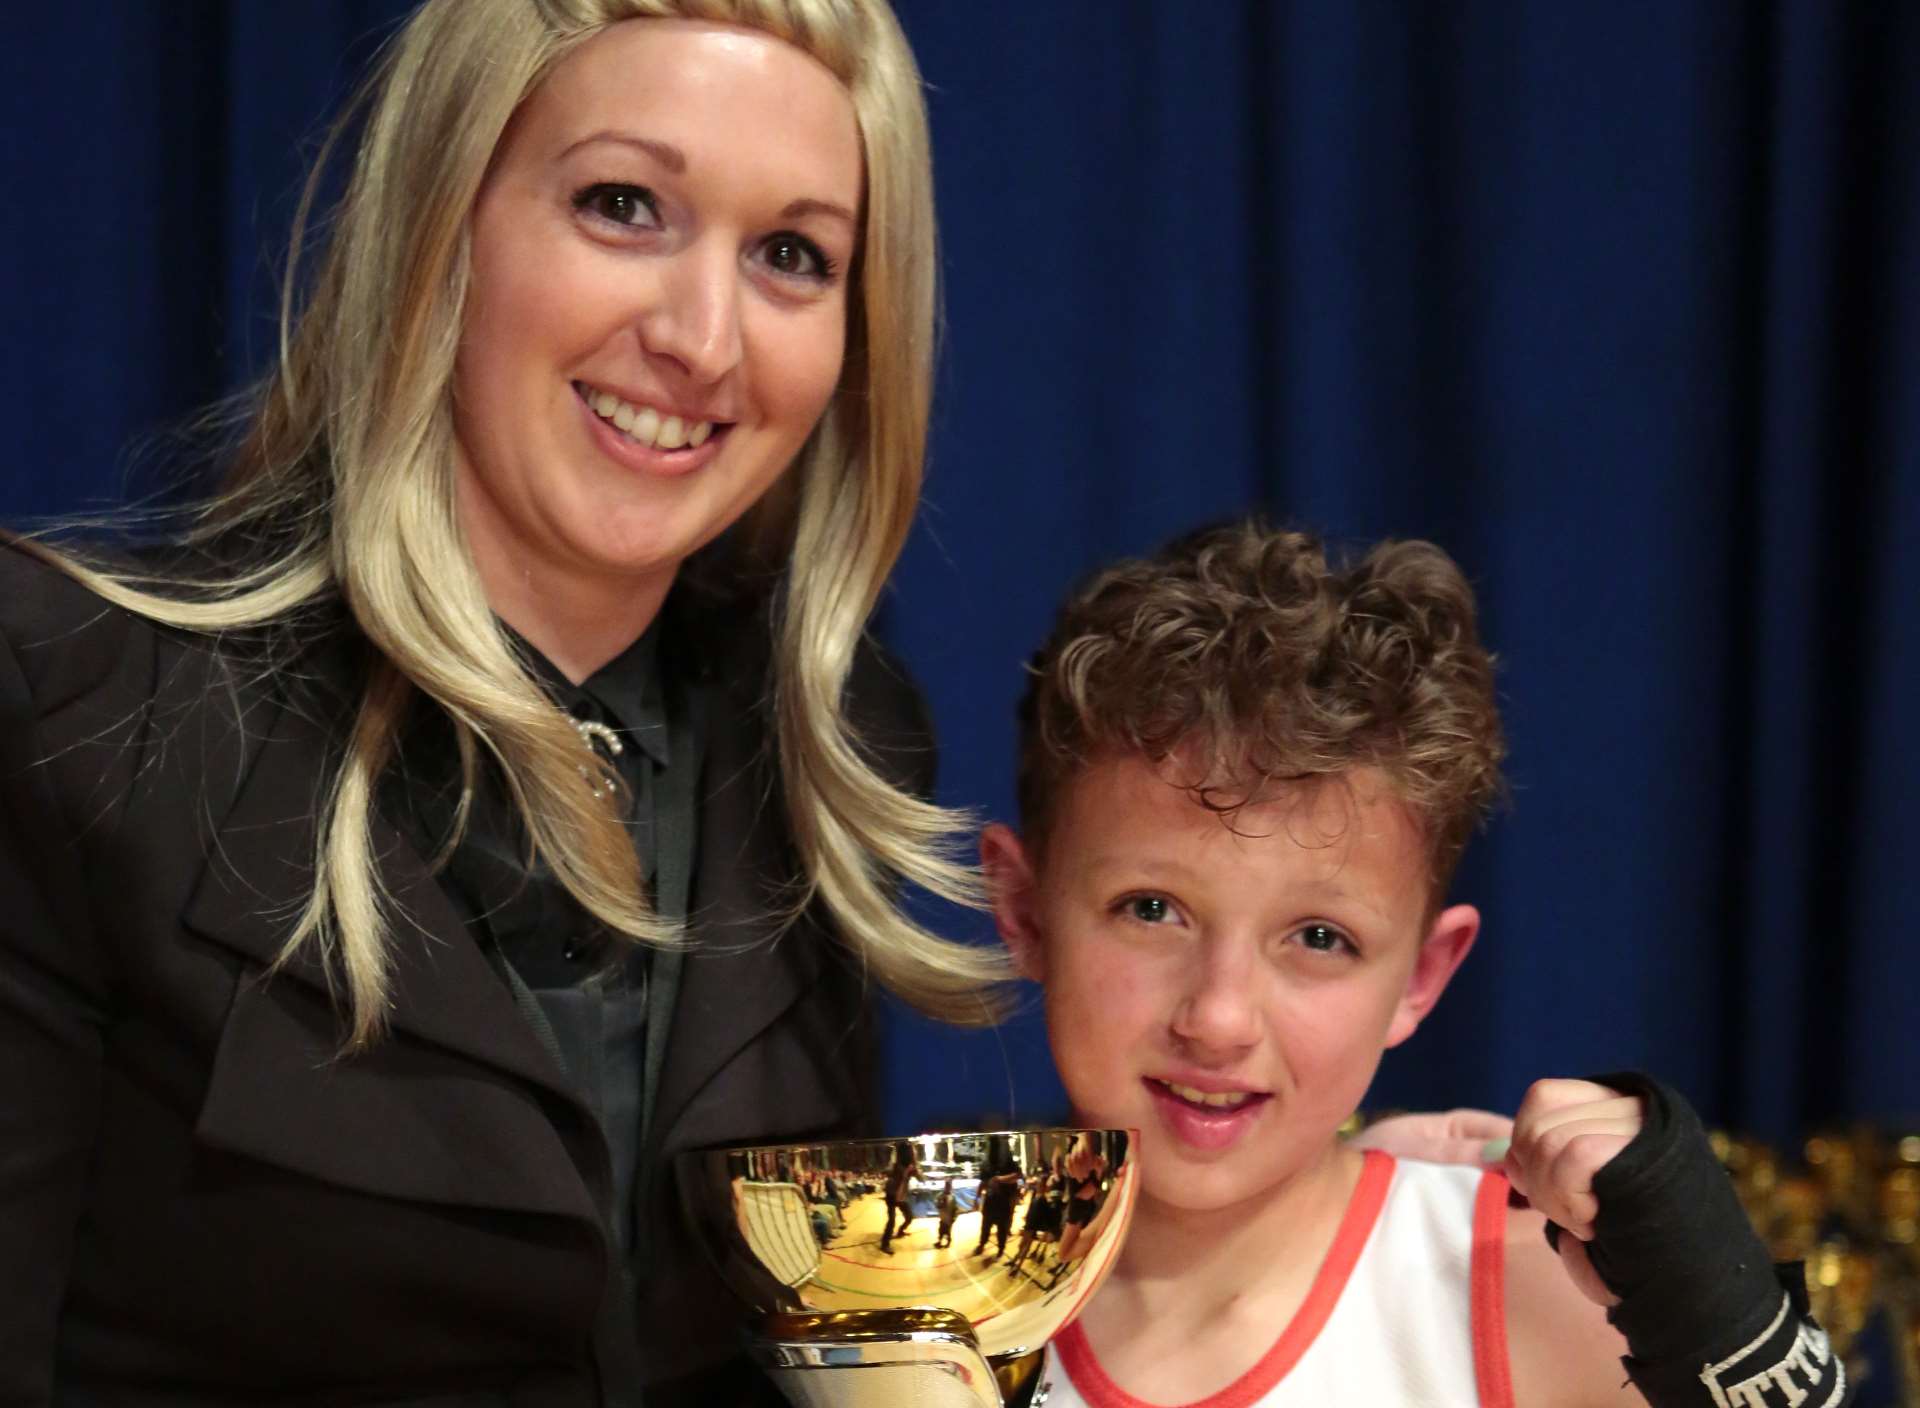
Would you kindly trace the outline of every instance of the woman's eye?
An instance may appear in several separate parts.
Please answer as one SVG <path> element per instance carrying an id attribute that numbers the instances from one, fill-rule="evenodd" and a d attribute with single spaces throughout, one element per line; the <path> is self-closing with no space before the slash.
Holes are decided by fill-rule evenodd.
<path id="1" fill-rule="evenodd" d="M 660 223 L 654 196 L 643 187 L 613 183 L 601 183 L 584 188 L 574 198 L 574 206 L 613 223 L 634 228 L 650 228 Z"/>
<path id="2" fill-rule="evenodd" d="M 1316 923 L 1305 925 L 1299 932 L 1299 939 L 1303 946 L 1313 951 L 1334 953 L 1344 951 L 1351 947 L 1349 940 L 1337 929 L 1329 925 Z"/>
<path id="3" fill-rule="evenodd" d="M 1163 924 L 1173 918 L 1173 909 L 1165 898 L 1157 896 L 1137 896 L 1125 901 L 1125 908 L 1129 917 L 1146 924 Z"/>
<path id="4" fill-rule="evenodd" d="M 837 266 L 814 241 L 790 232 L 782 232 L 769 237 L 762 246 L 762 259 L 774 272 L 791 277 L 827 281 L 836 271 Z"/>

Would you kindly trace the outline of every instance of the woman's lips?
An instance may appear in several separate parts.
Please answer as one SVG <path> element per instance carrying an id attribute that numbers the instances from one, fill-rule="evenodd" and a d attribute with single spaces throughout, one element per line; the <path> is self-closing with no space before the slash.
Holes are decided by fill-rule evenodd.
<path id="1" fill-rule="evenodd" d="M 625 466 L 644 473 L 667 476 L 691 474 L 709 463 L 717 456 L 733 426 L 726 423 L 713 423 L 701 444 L 671 449 L 643 443 L 621 430 L 615 422 L 600 415 L 588 398 L 594 394 L 591 388 L 576 382 L 573 387 L 581 413 L 587 422 L 590 434 L 607 454 Z"/>
<path id="2" fill-rule="evenodd" d="M 1177 1083 L 1149 1077 L 1142 1079 L 1163 1125 L 1182 1142 L 1198 1150 L 1219 1150 L 1234 1144 L 1257 1121 L 1272 1097 L 1264 1092 L 1207 1092 Z M 1212 1103 L 1225 1100 L 1233 1103 Z"/>

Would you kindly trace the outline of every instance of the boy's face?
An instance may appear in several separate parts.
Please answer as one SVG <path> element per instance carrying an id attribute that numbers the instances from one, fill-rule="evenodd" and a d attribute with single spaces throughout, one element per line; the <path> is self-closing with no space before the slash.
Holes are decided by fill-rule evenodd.
<path id="1" fill-rule="evenodd" d="M 1415 822 L 1378 774 L 1363 770 L 1331 783 L 1289 789 L 1246 805 L 1228 825 L 1137 757 L 1119 757 L 1086 767 L 1060 797 L 1042 865 L 1035 870 L 1014 833 L 997 826 L 983 840 L 1000 926 L 1024 972 L 1044 983 L 1051 1046 L 1078 1120 L 1089 1126 L 1141 1128 L 1143 1192 L 1151 1201 L 1194 1210 L 1226 1208 L 1261 1196 L 1330 1155 L 1336 1128 L 1360 1103 L 1384 1050 L 1411 1034 L 1473 942 L 1479 915 L 1463 905 L 1430 917 L 1426 851 Z"/>

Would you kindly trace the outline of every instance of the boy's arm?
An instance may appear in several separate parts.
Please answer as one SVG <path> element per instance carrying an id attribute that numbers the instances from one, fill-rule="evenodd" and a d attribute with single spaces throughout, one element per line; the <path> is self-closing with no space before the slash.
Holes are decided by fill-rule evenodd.
<path id="1" fill-rule="evenodd" d="M 1511 1208 L 1507 1216 L 1505 1314 L 1513 1404 L 1533 1408 L 1637 1408 L 1646 1402 L 1629 1383 L 1621 1361 L 1628 1352 L 1626 1340 L 1607 1320 L 1603 1311 L 1578 1289 L 1543 1234 L 1547 1219 L 1533 1208 Z"/>
<path id="2" fill-rule="evenodd" d="M 1672 1089 L 1635 1072 L 1590 1081 L 1538 1082 L 1521 1106 L 1507 1169 L 1514 1186 L 1545 1214 L 1569 1279 L 1589 1300 L 1608 1307 L 1607 1318 L 1627 1339 L 1624 1369 L 1654 1408 L 1738 1404 L 1745 1408 L 1830 1408 L 1844 1400 L 1845 1377 L 1823 1331 L 1809 1318 L 1798 1264 L 1777 1269 L 1744 1215 L 1691 1107 Z"/>

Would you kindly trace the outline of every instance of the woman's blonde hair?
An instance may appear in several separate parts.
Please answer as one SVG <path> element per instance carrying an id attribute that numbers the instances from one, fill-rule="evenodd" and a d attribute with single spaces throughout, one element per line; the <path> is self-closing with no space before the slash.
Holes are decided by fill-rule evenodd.
<path id="1" fill-rule="evenodd" d="M 839 77 L 852 96 L 865 150 L 866 205 L 841 384 L 793 468 L 741 526 L 739 537 L 764 564 L 785 570 L 775 651 L 773 710 L 786 803 L 804 872 L 790 914 L 822 901 L 845 941 L 879 980 L 929 1014 L 966 1023 L 993 1020 L 998 953 L 942 939 L 902 915 L 892 893 L 903 882 L 964 903 L 976 900 L 974 873 L 953 856 L 963 818 L 894 788 L 873 769 L 850 734 L 842 699 L 854 652 L 911 523 L 922 476 L 935 327 L 935 259 L 929 148 L 918 72 L 885 0 L 428 0 L 397 35 L 317 162 L 296 220 L 277 367 L 260 388 L 226 482 L 195 516 L 189 539 L 266 545 L 254 563 L 214 581 L 161 580 L 38 549 L 107 599 L 162 623 L 212 633 L 279 622 L 336 593 L 378 651 L 320 825 L 314 889 L 280 960 L 314 944 L 345 991 L 349 1049 L 380 1036 L 389 991 L 388 915 L 369 838 L 376 786 L 414 693 L 427 694 L 455 723 L 469 795 L 484 754 L 492 754 L 538 853 L 590 913 L 617 932 L 655 944 L 679 939 L 647 906 L 628 833 L 580 780 L 578 737 L 528 673 L 491 613 L 456 519 L 451 393 L 469 273 L 468 216 L 511 115 L 561 59 L 605 26 L 626 19 L 673 16 L 752 27 L 800 47 Z M 326 156 L 357 119 L 359 148 L 311 294 L 301 308 L 294 286 Z"/>

